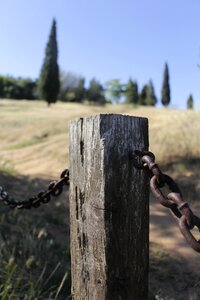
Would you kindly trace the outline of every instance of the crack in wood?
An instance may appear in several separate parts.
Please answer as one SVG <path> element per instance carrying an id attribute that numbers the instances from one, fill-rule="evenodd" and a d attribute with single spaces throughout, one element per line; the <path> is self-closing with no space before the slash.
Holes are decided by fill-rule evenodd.
<path id="1" fill-rule="evenodd" d="M 84 147 L 83 132 L 83 118 L 80 118 L 81 124 L 81 130 L 80 145 L 80 152 L 82 166 L 84 163 Z"/>

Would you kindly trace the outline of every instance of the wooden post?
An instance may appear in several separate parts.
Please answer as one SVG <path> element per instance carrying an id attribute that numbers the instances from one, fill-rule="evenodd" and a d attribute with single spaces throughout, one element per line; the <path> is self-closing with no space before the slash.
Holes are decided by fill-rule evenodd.
<path id="1" fill-rule="evenodd" d="M 110 114 L 81 118 L 70 123 L 70 213 L 72 292 L 72 300 L 146 300 L 148 292 L 148 237 L 149 219 L 148 200 L 149 194 L 148 179 L 145 171 L 136 169 L 128 155 L 135 150 L 148 150 L 148 120 L 144 118 Z"/>

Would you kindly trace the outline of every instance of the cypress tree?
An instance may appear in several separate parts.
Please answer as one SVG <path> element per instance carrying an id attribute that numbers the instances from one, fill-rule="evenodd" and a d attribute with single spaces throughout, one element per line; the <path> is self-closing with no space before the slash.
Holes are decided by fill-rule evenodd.
<path id="1" fill-rule="evenodd" d="M 125 95 L 125 102 L 128 103 L 137 104 L 138 102 L 138 97 L 139 99 L 138 92 L 138 87 L 137 82 L 133 82 L 131 78 L 130 78 L 126 86 Z"/>
<path id="2" fill-rule="evenodd" d="M 194 107 L 194 102 L 192 94 L 190 94 L 187 100 L 187 109 L 193 109 Z"/>
<path id="3" fill-rule="evenodd" d="M 57 20 L 53 19 L 52 25 L 48 41 L 46 47 L 44 62 L 42 66 L 41 71 L 39 82 L 39 90 L 41 97 L 47 101 L 48 105 L 49 105 L 56 102 L 59 91 L 60 84 L 59 77 L 59 67 L 57 61 L 58 55 L 58 51 L 56 35 L 56 21 Z"/>
<path id="4" fill-rule="evenodd" d="M 164 73 L 162 89 L 162 96 L 161 101 L 164 106 L 168 106 L 170 102 L 170 94 L 169 77 L 169 72 L 167 63 L 165 64 Z"/>

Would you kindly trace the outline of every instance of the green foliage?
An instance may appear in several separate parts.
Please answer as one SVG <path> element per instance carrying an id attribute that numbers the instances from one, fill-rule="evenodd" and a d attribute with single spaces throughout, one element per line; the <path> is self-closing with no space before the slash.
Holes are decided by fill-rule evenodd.
<path id="1" fill-rule="evenodd" d="M 0 76 L 0 97 L 2 98 L 15 99 L 35 99 L 36 97 L 35 90 L 36 92 L 36 82 L 31 79 L 27 78 L 20 78 L 22 77 L 16 78 L 8 76 Z"/>
<path id="2" fill-rule="evenodd" d="M 104 91 L 103 86 L 94 78 L 90 80 L 89 86 L 87 92 L 87 98 L 89 102 L 92 102 L 98 104 L 105 104 L 106 101 L 103 93 Z"/>
<path id="3" fill-rule="evenodd" d="M 147 105 L 146 99 L 147 99 L 148 90 L 148 86 L 146 83 L 143 87 L 139 96 L 139 104 L 142 105 Z"/>
<path id="4" fill-rule="evenodd" d="M 139 96 L 139 104 L 142 105 L 151 106 L 155 106 L 157 101 L 157 99 L 154 91 L 154 87 L 152 81 L 150 80 L 149 84 L 145 84 L 143 87 Z"/>
<path id="5" fill-rule="evenodd" d="M 112 102 L 118 103 L 119 102 L 122 95 L 124 91 L 123 89 L 124 85 L 120 83 L 120 80 L 118 79 L 114 79 L 109 81 L 108 81 L 105 83 L 106 87 L 106 94 L 108 95 L 108 99 Z"/>
<path id="6" fill-rule="evenodd" d="M 56 102 L 59 91 L 60 86 L 59 75 L 59 67 L 57 61 L 58 53 L 56 35 L 56 23 L 55 18 L 53 21 L 51 30 L 48 42 L 46 48 L 45 58 L 44 61 L 41 71 L 39 82 L 39 91 L 42 98 L 46 100 L 49 105 Z"/>
<path id="7" fill-rule="evenodd" d="M 85 80 L 84 78 L 80 78 L 79 83 L 78 81 L 78 86 L 76 87 L 74 93 L 75 91 L 75 97 L 74 101 L 78 102 L 82 102 L 84 100 L 85 96 Z"/>
<path id="8" fill-rule="evenodd" d="M 170 103 L 170 94 L 169 77 L 169 72 L 167 63 L 165 64 L 163 80 L 162 91 L 162 96 L 161 101 L 164 106 L 168 106 Z"/>
<path id="9" fill-rule="evenodd" d="M 2 76 L 0 76 L 0 98 L 7 98 L 5 97 L 4 96 L 4 77 Z"/>
<path id="10" fill-rule="evenodd" d="M 84 86 L 85 82 L 85 79 L 79 75 L 76 74 L 71 72 L 66 72 L 62 70 L 60 73 L 60 86 L 59 99 L 66 102 L 69 101 L 76 101 L 76 96 L 79 100 L 79 102 L 81 102 L 85 96 L 85 90 Z M 77 95 L 76 95 L 76 91 L 78 88 L 78 92 Z"/>
<path id="11" fill-rule="evenodd" d="M 194 107 L 194 102 L 192 94 L 190 94 L 187 100 L 187 109 L 193 109 Z"/>
<path id="12" fill-rule="evenodd" d="M 151 106 L 155 106 L 157 102 L 157 99 L 155 93 L 153 84 L 151 80 L 150 81 L 148 87 L 147 85 L 146 96 L 146 105 Z"/>
<path id="13" fill-rule="evenodd" d="M 139 99 L 138 90 L 138 85 L 136 81 L 134 83 L 131 78 L 130 78 L 127 85 L 126 84 L 125 95 L 125 102 L 127 103 L 138 104 Z"/>

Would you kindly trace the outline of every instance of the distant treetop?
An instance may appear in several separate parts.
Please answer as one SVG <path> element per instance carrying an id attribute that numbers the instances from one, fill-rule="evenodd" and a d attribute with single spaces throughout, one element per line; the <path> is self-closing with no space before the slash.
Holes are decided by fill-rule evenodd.
<path id="1" fill-rule="evenodd" d="M 187 109 L 193 109 L 194 107 L 194 102 L 192 94 L 190 94 L 187 100 Z"/>
<path id="2" fill-rule="evenodd" d="M 50 33 L 48 42 L 47 42 L 44 61 L 41 70 L 41 72 L 39 80 L 39 89 L 41 97 L 47 101 L 48 105 L 49 105 L 56 102 L 59 91 L 60 84 L 59 77 L 59 67 L 57 61 L 58 55 L 58 51 L 56 35 L 56 21 L 57 20 L 53 19 L 52 25 Z"/>
<path id="3" fill-rule="evenodd" d="M 163 79 L 162 92 L 162 94 L 161 101 L 164 106 L 168 106 L 170 103 L 170 94 L 169 77 L 169 72 L 168 65 L 169 64 L 165 63 Z"/>

